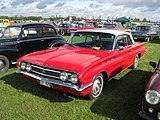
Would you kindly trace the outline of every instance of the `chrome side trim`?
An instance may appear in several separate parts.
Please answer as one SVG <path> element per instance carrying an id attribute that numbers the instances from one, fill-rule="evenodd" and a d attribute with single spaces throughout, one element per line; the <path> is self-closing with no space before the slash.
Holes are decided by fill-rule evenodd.
<path id="1" fill-rule="evenodd" d="M 79 87 L 75 85 L 70 83 L 66 83 L 61 81 L 58 81 L 51 79 L 46 78 L 39 76 L 26 72 L 19 70 L 17 70 L 16 73 L 23 74 L 27 76 L 31 77 L 38 80 L 46 82 L 53 84 L 62 86 L 70 88 L 75 90 L 76 91 L 80 92 L 88 88 L 93 85 L 93 83 L 87 84 L 87 85 L 80 88 Z"/>
<path id="2" fill-rule="evenodd" d="M 12 62 L 12 64 L 16 64 L 16 62 Z"/>

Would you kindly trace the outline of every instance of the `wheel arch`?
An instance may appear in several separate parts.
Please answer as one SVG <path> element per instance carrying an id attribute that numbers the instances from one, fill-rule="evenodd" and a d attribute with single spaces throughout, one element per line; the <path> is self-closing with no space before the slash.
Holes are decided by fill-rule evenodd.
<path id="1" fill-rule="evenodd" d="M 103 73 L 102 74 L 104 78 L 104 82 L 106 83 L 106 82 L 109 78 L 107 72 L 106 71 L 103 71 L 99 73 Z"/>
<path id="2" fill-rule="evenodd" d="M 141 53 L 138 53 L 138 57 L 141 58 L 142 54 L 141 56 Z"/>

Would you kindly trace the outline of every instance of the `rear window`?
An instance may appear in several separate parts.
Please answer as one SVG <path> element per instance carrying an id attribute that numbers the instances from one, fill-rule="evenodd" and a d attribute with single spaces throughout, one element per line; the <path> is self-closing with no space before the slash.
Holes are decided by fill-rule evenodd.
<path id="1" fill-rule="evenodd" d="M 50 27 L 28 27 L 24 29 L 22 33 L 22 37 L 25 38 L 23 37 L 29 38 L 27 37 L 31 38 L 38 37 L 48 36 L 52 36 L 56 35 L 56 32 L 54 28 Z"/>

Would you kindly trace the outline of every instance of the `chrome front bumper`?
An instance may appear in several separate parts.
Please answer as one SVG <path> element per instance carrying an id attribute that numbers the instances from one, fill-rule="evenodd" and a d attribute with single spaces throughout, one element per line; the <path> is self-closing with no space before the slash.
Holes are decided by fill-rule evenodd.
<path id="1" fill-rule="evenodd" d="M 38 80 L 46 82 L 52 84 L 59 85 L 65 87 L 69 87 L 67 88 L 74 89 L 76 91 L 80 92 L 88 88 L 93 85 L 93 83 L 87 84 L 88 85 L 81 87 L 77 87 L 79 86 L 70 83 L 66 83 L 64 82 L 51 79 L 39 76 L 26 72 L 25 71 L 17 70 L 16 73 L 24 74 L 25 75 Z"/>

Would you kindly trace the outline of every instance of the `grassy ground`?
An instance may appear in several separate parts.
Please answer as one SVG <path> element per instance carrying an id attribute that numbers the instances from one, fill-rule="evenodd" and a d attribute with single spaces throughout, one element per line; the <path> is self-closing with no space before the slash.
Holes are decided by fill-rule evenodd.
<path id="1" fill-rule="evenodd" d="M 77 120 L 75 119 L 82 120 L 126 120 L 137 120 L 137 114 L 140 107 L 141 97 L 142 99 L 144 88 L 153 72 L 153 68 L 149 66 L 149 61 L 153 61 L 157 62 L 160 57 L 160 40 L 156 40 L 148 43 L 144 43 L 147 50 L 146 54 L 141 58 L 139 66 L 136 70 L 128 69 L 117 76 L 111 81 L 105 85 L 102 95 L 96 100 L 85 100 L 84 98 L 65 93 L 48 88 L 35 84 L 23 78 L 15 73 L 18 68 L 12 68 L 6 73 L 0 75 L 0 119 L 3 120 Z"/>

